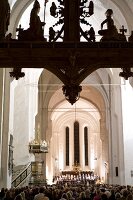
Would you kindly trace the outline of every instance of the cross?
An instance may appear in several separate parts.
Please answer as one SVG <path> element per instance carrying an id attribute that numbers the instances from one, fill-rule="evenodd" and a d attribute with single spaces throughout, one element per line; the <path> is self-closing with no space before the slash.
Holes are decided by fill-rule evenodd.
<path id="1" fill-rule="evenodd" d="M 18 32 L 18 39 L 21 38 L 21 34 L 23 33 L 23 28 L 21 28 L 21 24 L 20 23 L 19 28 L 16 28 L 16 32 Z"/>
<path id="2" fill-rule="evenodd" d="M 123 24 L 121 29 L 119 29 L 122 34 L 123 35 L 125 35 L 123 34 L 127 32 L 127 29 L 124 28 L 124 26 Z"/>

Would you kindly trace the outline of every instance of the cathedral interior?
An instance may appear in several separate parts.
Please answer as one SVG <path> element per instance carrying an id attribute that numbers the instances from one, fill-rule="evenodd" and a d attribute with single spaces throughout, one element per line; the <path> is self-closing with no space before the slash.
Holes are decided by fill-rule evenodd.
<path id="1" fill-rule="evenodd" d="M 133 147 L 133 129 L 132 125 L 133 99 L 133 57 L 133 1 L 125 0 L 54 0 L 2 0 L 0 4 L 0 187 L 14 187 L 23 186 L 29 184 L 43 183 L 46 181 L 50 184 L 60 181 L 79 181 L 83 180 L 96 181 L 100 183 L 118 184 L 122 185 L 126 184 L 133 185 L 133 161 L 132 157 Z"/>

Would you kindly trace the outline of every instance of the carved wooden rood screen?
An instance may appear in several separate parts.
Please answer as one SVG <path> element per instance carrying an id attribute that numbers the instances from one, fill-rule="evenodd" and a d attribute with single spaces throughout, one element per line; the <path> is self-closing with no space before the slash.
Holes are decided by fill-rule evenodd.
<path id="1" fill-rule="evenodd" d="M 41 35 L 43 27 L 45 23 L 39 21 L 41 24 L 40 32 L 36 32 L 36 28 L 30 21 L 30 27 L 25 31 L 21 26 L 17 29 L 18 33 L 18 39 L 12 39 L 10 34 L 0 41 L 0 67 L 12 67 L 13 71 L 9 75 L 17 79 L 24 76 L 24 72 L 20 72 L 22 68 L 44 68 L 55 74 L 64 84 L 62 88 L 66 99 L 73 105 L 79 98 L 82 88 L 80 84 L 84 79 L 94 71 L 100 68 L 121 68 L 122 70 L 119 75 L 127 79 L 133 75 L 131 70 L 133 63 L 132 54 L 133 56 L 133 38 L 132 34 L 127 40 L 125 34 L 126 31 L 123 26 L 119 34 L 112 19 L 113 11 L 111 8 L 106 11 L 106 19 L 101 24 L 101 28 L 98 32 L 101 37 L 101 39 L 98 43 L 95 38 L 95 31 L 92 25 L 88 21 L 89 17 L 95 15 L 94 10 L 94 5 L 93 1 L 87 0 L 58 0 L 59 7 L 53 1 L 50 10 L 50 14 L 55 18 L 57 18 L 57 22 L 53 26 L 49 28 L 49 39 L 48 41 Z M 38 9 L 40 5 L 38 1 L 35 0 L 31 14 L 31 16 L 36 17 L 34 13 L 34 9 Z M 59 25 L 60 28 L 57 32 L 53 29 Z M 107 29 L 102 30 L 105 23 L 107 24 Z M 86 26 L 86 30 L 82 30 L 82 25 Z M 86 43 L 81 41 L 81 37 L 85 39 Z"/>

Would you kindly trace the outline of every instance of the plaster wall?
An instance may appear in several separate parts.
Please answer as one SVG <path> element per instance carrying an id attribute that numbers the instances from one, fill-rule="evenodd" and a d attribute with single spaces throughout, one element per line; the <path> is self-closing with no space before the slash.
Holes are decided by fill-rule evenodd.
<path id="1" fill-rule="evenodd" d="M 10 154 L 9 153 L 9 111 L 10 93 L 10 84 L 9 73 L 10 69 L 9 68 L 5 69 L 6 68 L 1 68 L 0 71 L 0 78 L 1 82 L 0 87 L 0 97 L 1 95 L 0 102 L 0 150 L 1 154 L 0 159 L 0 188 L 5 187 L 9 188 L 11 183 L 11 175 L 9 172 L 9 166 L 8 168 Z"/>
<path id="2" fill-rule="evenodd" d="M 21 165 L 25 165 L 30 161 L 29 156 L 28 148 L 29 138 L 29 92 L 26 88 L 23 82 L 23 80 L 21 80 L 18 84 L 15 89 L 14 106 L 14 128 L 13 135 L 14 139 L 13 143 L 14 149 L 14 165 L 16 166 Z"/>
<path id="3" fill-rule="evenodd" d="M 111 151 L 110 153 L 112 162 L 111 163 L 111 171 L 113 179 L 113 184 L 125 184 L 124 165 L 124 151 L 122 147 L 123 145 L 123 139 L 122 118 L 121 113 L 122 115 L 121 104 L 121 90 L 119 85 L 115 86 L 112 86 L 111 89 L 111 97 L 110 101 L 111 101 L 110 107 L 111 119 L 111 130 L 110 135 Z M 116 172 L 116 171 L 116 167 L 118 167 L 118 176 Z"/>
<path id="4" fill-rule="evenodd" d="M 126 85 L 123 85 L 122 88 L 122 99 L 123 117 L 123 123 L 124 141 L 124 145 L 123 145 L 125 157 L 124 161 L 125 165 L 125 180 L 126 184 L 133 185 L 133 176 L 131 176 L 131 174 L 133 170 L 133 161 L 132 157 L 133 147 L 133 134 L 132 121 L 133 105 L 132 106 L 133 98 L 133 89 L 128 82 L 129 81 L 126 81 Z"/>
<path id="5" fill-rule="evenodd" d="M 37 83 L 39 74 L 40 76 L 41 70 L 34 70 L 30 69 L 27 71 L 25 71 L 26 77 L 17 81 L 17 84 L 14 89 L 14 105 L 11 106 L 15 109 L 12 110 L 14 119 L 13 124 L 13 135 L 14 141 L 13 139 L 14 151 L 14 164 L 15 166 L 28 164 L 29 162 L 34 160 L 34 156 L 29 154 L 28 144 L 31 141 L 35 138 L 35 116 L 37 112 L 37 99 L 38 101 L 37 94 L 37 90 L 38 86 Z"/>

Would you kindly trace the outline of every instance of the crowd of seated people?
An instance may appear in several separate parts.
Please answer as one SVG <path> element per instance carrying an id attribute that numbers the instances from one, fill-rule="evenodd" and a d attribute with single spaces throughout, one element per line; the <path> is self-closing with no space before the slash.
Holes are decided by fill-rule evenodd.
<path id="1" fill-rule="evenodd" d="M 64 184 L 57 184 L 41 186 L 42 187 L 36 186 L 28 186 L 19 188 L 15 188 L 7 189 L 2 188 L 0 194 L 0 200 L 133 200 L 133 186 L 127 186 L 113 185 L 101 184 L 89 185 L 78 183 L 66 183 Z"/>

